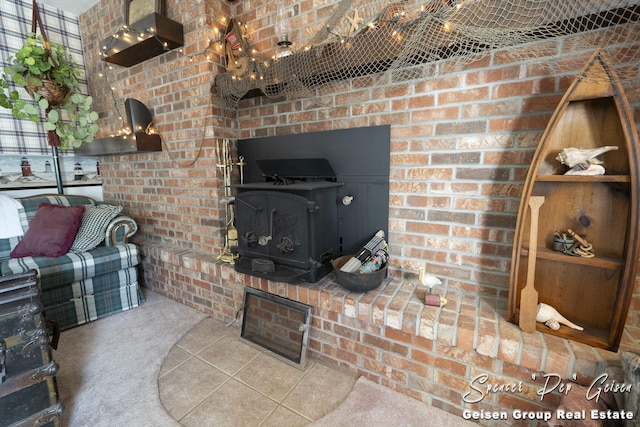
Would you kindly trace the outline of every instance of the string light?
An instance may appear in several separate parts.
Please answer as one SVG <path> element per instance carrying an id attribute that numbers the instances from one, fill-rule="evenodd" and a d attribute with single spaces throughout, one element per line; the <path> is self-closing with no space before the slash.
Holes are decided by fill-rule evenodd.
<path id="1" fill-rule="evenodd" d="M 453 30 L 451 25 L 444 17 L 444 12 L 434 13 L 428 12 L 424 5 L 420 7 L 420 16 L 412 20 L 407 20 L 407 13 L 403 10 L 397 9 L 391 12 L 391 16 L 386 19 L 377 19 L 366 24 L 363 29 L 367 31 L 377 30 L 387 25 L 391 26 L 391 36 L 399 42 L 403 41 L 406 29 L 425 19 L 437 19 L 441 21 L 443 30 L 448 32 Z M 246 64 L 241 65 L 236 62 L 239 71 L 232 73 L 231 80 L 237 81 L 247 78 L 253 81 L 264 80 L 266 69 L 281 58 L 277 58 L 275 54 L 271 59 L 264 59 L 254 47 L 245 52 L 240 45 L 238 52 L 248 53 L 249 69 L 245 68 Z M 138 28 L 124 26 L 102 45 L 100 55 L 104 64 L 107 57 L 114 54 L 112 47 L 118 39 L 127 39 L 136 38 L 139 42 L 153 37 L 159 42 L 165 51 L 171 51 L 167 40 L 161 40 L 155 32 L 154 27 Z M 201 56 L 207 63 L 216 63 L 215 58 L 224 55 L 223 49 L 227 34 L 225 30 L 220 30 L 217 26 L 213 26 L 213 38 L 208 39 L 205 47 L 200 51 L 186 56 L 191 63 Z M 359 34 L 341 35 L 327 25 L 326 31 L 337 38 L 345 48 L 351 47 L 351 40 Z M 244 40 L 249 40 L 246 23 L 238 22 L 240 29 L 240 37 Z M 464 1 L 460 0 L 452 0 L 450 4 L 452 10 L 459 10 Z M 115 108 L 119 108 L 116 102 L 115 87 L 110 85 Z M 218 19 L 225 28 L 229 18 L 222 17 Z M 132 132 L 124 127 L 118 134 L 127 135 Z M 314 45 L 306 45 L 302 50 L 306 52 L 314 48 Z M 109 65 L 105 67 L 111 70 L 113 66 Z M 183 49 L 178 50 L 184 55 Z M 99 74 L 106 77 L 106 73 Z M 118 119 L 122 120 L 121 114 Z"/>
<path id="2" fill-rule="evenodd" d="M 420 10 L 420 14 L 416 19 L 406 21 L 406 11 L 402 10 L 396 10 L 392 12 L 392 16 L 387 19 L 379 19 L 366 24 L 366 30 L 376 30 L 385 24 L 390 24 L 394 25 L 391 35 L 399 42 L 403 40 L 402 31 L 427 18 L 432 18 L 437 19 L 443 22 L 443 30 L 449 32 L 453 30 L 452 24 L 444 19 L 444 12 L 434 13 L 427 11 L 425 6 L 421 5 Z M 331 27 L 327 26 L 326 29 L 327 33 L 336 36 L 342 44 L 356 36 L 352 35 L 342 35 L 333 30 Z M 459 10 L 465 2 L 465 0 L 453 0 L 449 3 L 451 9 Z M 307 51 L 313 48 L 313 45 L 305 46 L 304 51 Z"/>
<path id="3" fill-rule="evenodd" d="M 154 27 L 149 27 L 142 29 L 138 29 L 124 25 L 117 32 L 113 34 L 108 42 L 101 46 L 100 56 L 104 59 L 119 52 L 119 51 L 112 47 L 116 41 L 120 39 L 131 39 L 131 34 L 135 34 L 138 41 L 142 41 L 149 38 L 155 38 L 163 47 L 167 51 L 171 50 L 168 45 L 168 42 L 159 38 L 155 32 Z"/>
<path id="4" fill-rule="evenodd" d="M 399 42 L 403 41 L 406 29 L 425 19 L 436 19 L 441 21 L 443 30 L 447 32 L 453 31 L 452 25 L 445 19 L 443 10 L 438 13 L 429 12 L 423 4 L 420 8 L 420 15 L 414 19 L 408 21 L 406 11 L 398 9 L 393 10 L 390 17 L 386 19 L 377 19 L 366 24 L 363 30 L 370 31 L 377 30 L 386 25 L 392 25 L 391 36 Z M 125 39 L 133 37 L 140 41 L 153 37 L 161 44 L 164 50 L 168 51 L 172 50 L 166 40 L 161 40 L 155 32 L 154 27 L 138 28 L 123 26 L 102 46 L 100 55 L 104 61 L 109 55 L 107 53 L 118 39 Z M 271 58 L 265 60 L 256 49 L 252 48 L 248 52 L 250 70 L 244 70 L 240 73 L 232 73 L 231 80 L 238 81 L 248 77 L 251 81 L 264 80 L 264 72 L 271 64 L 279 60 L 275 55 Z M 215 63 L 214 58 L 223 54 L 226 32 L 214 25 L 213 29 L 214 37 L 207 40 L 206 46 L 200 51 L 186 56 L 190 63 L 200 57 L 209 63 Z M 359 34 L 341 35 L 328 26 L 325 31 L 337 37 L 341 44 L 346 48 L 351 46 L 351 40 Z M 243 40 L 249 40 L 247 23 L 237 22 L 241 29 L 240 36 Z M 450 8 L 457 11 L 463 6 L 465 0 L 451 0 L 449 4 Z M 219 21 L 226 28 L 228 17 L 219 17 Z M 302 50 L 306 52 L 314 48 L 314 45 L 306 45 Z M 115 104 L 115 87 L 111 86 L 111 91 Z M 131 131 L 123 129 L 122 134 L 126 134 Z M 242 45 L 237 51 L 243 52 Z M 108 65 L 109 71 L 114 67 Z M 184 54 L 181 48 L 179 53 Z M 100 76 L 106 75 L 100 72 Z"/>
<path id="5" fill-rule="evenodd" d="M 98 77 L 104 77 L 110 90 L 114 108 L 118 116 L 120 122 L 120 128 L 115 134 L 111 134 L 111 137 L 120 137 L 124 139 L 131 138 L 135 138 L 135 135 L 129 127 L 124 125 L 124 121 L 116 95 L 116 87 L 110 83 L 107 73 L 108 70 L 113 70 L 113 64 L 106 62 L 106 58 L 118 52 L 117 50 L 112 47 L 116 40 L 121 39 L 130 38 L 132 34 L 140 41 L 153 37 L 162 45 L 165 51 L 171 51 L 166 40 L 162 40 L 157 36 L 153 27 L 149 27 L 142 29 L 137 29 L 130 27 L 122 26 L 120 30 L 112 35 L 108 42 L 101 46 L 99 55 L 102 59 L 103 71 L 98 73 Z M 209 39 L 206 47 L 202 51 L 187 56 L 190 63 L 195 58 L 199 56 L 204 56 L 207 62 L 213 63 L 212 57 L 210 53 L 211 50 L 218 50 L 223 47 L 223 34 L 216 26 L 213 30 L 216 37 L 214 40 Z M 143 131 L 148 134 L 156 134 L 157 132 L 152 123 Z M 179 48 L 177 52 L 184 54 L 183 48 Z M 226 18 L 222 16 L 221 21 L 226 23 Z M 144 129 L 140 128 L 135 131 L 141 131 Z"/>
<path id="6" fill-rule="evenodd" d="M 219 38 L 215 40 L 209 39 L 206 47 L 201 51 L 191 55 L 188 55 L 189 62 L 193 62 L 194 58 L 199 56 L 203 56 L 208 63 L 215 63 L 211 58 L 209 51 L 213 49 L 217 46 L 222 43 L 223 39 Z M 217 28 L 213 31 L 217 34 L 219 34 L 219 30 Z"/>
<path id="7" fill-rule="evenodd" d="M 433 19 L 441 23 L 443 31 L 450 32 L 455 31 L 455 26 L 448 18 L 449 11 L 455 13 L 461 9 L 467 0 L 448 0 L 445 10 L 434 11 L 433 7 L 426 5 L 421 5 L 419 16 L 410 18 L 408 13 L 400 7 L 392 7 L 386 17 L 380 17 L 365 24 L 354 31 L 352 27 L 348 35 L 339 34 L 337 30 L 329 26 L 325 27 L 327 33 L 335 37 L 341 47 L 346 50 L 355 45 L 351 42 L 363 32 L 368 31 L 377 31 L 383 29 L 387 31 L 392 40 L 400 44 L 405 43 L 410 29 L 424 21 Z M 255 61 L 261 56 L 252 48 L 250 55 L 251 62 L 249 70 L 238 64 L 236 71 L 229 69 L 229 77 L 234 83 L 246 79 L 253 81 L 265 79 L 267 67 L 284 59 L 275 54 L 270 59 Z M 302 47 L 303 52 L 308 52 L 316 47 L 312 44 Z M 279 76 L 271 76 L 275 85 L 280 83 Z M 248 39 L 247 34 L 242 34 L 242 39 Z M 240 27 L 246 29 L 246 25 L 239 23 Z"/>

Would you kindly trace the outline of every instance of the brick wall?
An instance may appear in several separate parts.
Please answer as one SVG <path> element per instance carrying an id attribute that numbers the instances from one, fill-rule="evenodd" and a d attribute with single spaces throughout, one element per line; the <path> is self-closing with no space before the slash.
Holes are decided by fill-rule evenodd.
<path id="1" fill-rule="evenodd" d="M 180 248 L 212 253 L 221 245 L 220 229 L 223 223 L 220 218 L 223 212 L 217 200 L 222 191 L 219 172 L 216 168 L 215 143 L 221 138 L 232 138 L 236 136 L 237 121 L 220 113 L 217 100 L 211 94 L 214 76 L 225 68 L 217 51 L 209 51 L 213 62 L 207 62 L 203 55 L 193 56 L 203 51 L 209 41 L 217 38 L 214 28 L 222 29 L 227 27 L 221 19 L 230 15 L 229 2 L 215 1 L 166 1 L 166 13 L 168 17 L 183 24 L 185 44 L 181 51 L 172 51 L 128 68 L 108 64 L 100 60 L 101 41 L 116 33 L 124 24 L 122 0 L 102 0 L 80 17 L 89 83 L 97 111 L 100 115 L 101 137 L 117 134 L 124 124 L 120 117 L 125 117 L 124 100 L 129 97 L 138 99 L 146 104 L 153 113 L 157 128 L 163 139 L 163 153 L 103 157 L 100 162 L 104 183 L 104 199 L 122 204 L 131 215 L 137 219 L 141 227 L 139 238 L 152 241 L 157 241 Z"/>
<path id="2" fill-rule="evenodd" d="M 167 16 L 185 25 L 185 51 L 168 53 L 127 69 L 116 67 L 100 78 L 99 42 L 121 26 L 121 0 L 104 0 L 81 16 L 90 87 L 101 113 L 100 122 L 105 133 L 118 131 L 119 122 L 111 97 L 111 87 L 122 106 L 125 97 L 139 98 L 153 110 L 163 141 L 163 153 L 101 157 L 105 201 L 121 204 L 142 226 L 136 241 L 144 248 L 144 285 L 220 319 L 230 320 L 239 306 L 245 284 L 281 295 L 291 287 L 240 275 L 214 259 L 222 247 L 223 211 L 218 199 L 222 195 L 221 176 L 216 167 L 215 144 L 223 138 L 243 138 L 387 124 L 391 124 L 390 242 L 393 276 L 412 278 L 420 267 L 441 278 L 450 289 L 506 301 L 514 229 L 520 193 L 532 155 L 556 105 L 579 69 L 558 76 L 536 61 L 515 58 L 507 51 L 497 51 L 459 70 L 442 63 L 440 76 L 383 87 L 372 100 L 369 77 L 333 83 L 310 98 L 281 102 L 258 97 L 242 101 L 236 113 L 224 113 L 219 100 L 210 95 L 214 75 L 224 69 L 219 55 L 213 55 L 213 63 L 186 57 L 200 51 L 215 34 L 211 25 L 226 26 L 220 18 L 234 14 L 247 22 L 256 47 L 268 55 L 273 54 L 272 4 L 251 0 L 240 2 L 167 0 Z M 312 348 L 316 356 L 366 375 L 413 396 L 460 414 L 462 394 L 477 372 L 491 372 L 499 382 L 525 379 L 538 369 L 505 360 L 500 354 L 485 356 L 477 339 L 465 347 L 440 344 L 414 334 L 337 314 L 341 311 L 315 300 Z M 296 3 L 300 25 L 293 26 L 304 34 L 312 34 L 326 14 L 327 1 Z M 530 387 L 521 395 L 502 394 L 487 403 L 487 408 L 540 407 Z M 567 51 L 566 39 L 546 42 L 544 51 L 550 61 L 570 56 L 588 57 L 593 51 Z M 625 334 L 635 334 L 640 324 L 640 289 L 635 292 Z M 625 88 L 640 123 L 640 80 Z M 499 331 L 507 326 L 483 321 L 475 326 L 486 331 Z M 616 355 L 599 355 L 595 364 L 604 368 Z M 557 406 L 557 395 L 544 405 Z M 495 310 L 504 316 L 506 303 Z M 638 69 L 627 69 L 631 76 L 637 76 Z M 573 353 L 588 353 L 593 350 L 582 349 Z M 319 294 L 312 286 L 308 292 Z"/>

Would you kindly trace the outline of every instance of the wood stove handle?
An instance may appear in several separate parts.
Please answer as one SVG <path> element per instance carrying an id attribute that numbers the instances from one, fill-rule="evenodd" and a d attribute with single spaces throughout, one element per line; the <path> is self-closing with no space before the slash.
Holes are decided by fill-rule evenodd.
<path id="1" fill-rule="evenodd" d="M 240 198 L 235 198 L 235 201 L 243 204 L 258 212 L 262 212 L 262 207 L 257 207 L 250 204 Z"/>
<path id="2" fill-rule="evenodd" d="M 259 245 L 263 246 L 267 246 L 268 242 L 272 240 L 273 232 L 273 230 L 274 216 L 277 211 L 276 209 L 272 209 L 271 211 L 270 218 L 270 226 L 269 235 L 267 236 L 259 236 L 258 241 Z"/>

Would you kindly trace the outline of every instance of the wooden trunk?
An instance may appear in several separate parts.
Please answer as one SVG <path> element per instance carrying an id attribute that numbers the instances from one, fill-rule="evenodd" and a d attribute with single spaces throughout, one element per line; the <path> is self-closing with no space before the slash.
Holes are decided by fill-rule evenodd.
<path id="1" fill-rule="evenodd" d="M 58 364 L 52 359 L 49 343 L 49 337 L 43 318 L 39 284 L 36 269 L 19 275 L 0 277 L 0 425 L 23 426 L 58 426 L 65 407 L 59 402 L 55 376 L 58 370 Z"/>

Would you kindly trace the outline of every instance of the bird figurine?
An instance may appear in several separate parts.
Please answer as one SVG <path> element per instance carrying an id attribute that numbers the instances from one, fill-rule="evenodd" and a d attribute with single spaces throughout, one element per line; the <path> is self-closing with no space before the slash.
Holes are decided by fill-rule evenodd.
<path id="1" fill-rule="evenodd" d="M 433 293 L 433 287 L 437 285 L 441 285 L 442 281 L 438 278 L 432 275 L 424 275 L 424 268 L 420 268 L 419 277 L 419 282 L 424 285 L 428 287 L 428 294 L 425 295 L 425 305 L 440 307 L 444 306 L 447 302 L 447 299 L 439 295 Z"/>
<path id="2" fill-rule="evenodd" d="M 539 303 L 537 309 L 536 321 L 543 323 L 551 329 L 554 330 L 558 330 L 560 327 L 560 323 L 574 329 L 581 331 L 583 330 L 583 327 L 577 325 L 571 322 L 559 313 L 556 309 L 551 306 L 544 303 Z"/>

